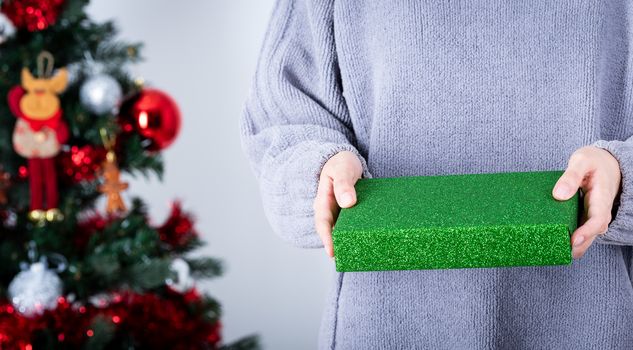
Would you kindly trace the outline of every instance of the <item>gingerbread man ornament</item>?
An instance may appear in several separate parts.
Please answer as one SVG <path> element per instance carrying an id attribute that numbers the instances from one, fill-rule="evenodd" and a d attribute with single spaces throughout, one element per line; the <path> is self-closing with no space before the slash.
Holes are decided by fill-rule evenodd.
<path id="1" fill-rule="evenodd" d="M 65 68 L 59 69 L 55 76 L 50 76 L 52 69 L 52 55 L 44 54 L 38 58 L 40 66 L 40 77 L 35 78 L 27 68 L 23 69 L 21 75 L 21 85 L 15 86 L 9 91 L 8 98 L 10 110 L 17 118 L 13 135 L 13 145 L 16 153 L 28 160 L 30 193 L 30 207 L 29 218 L 39 223 L 63 219 L 58 206 L 58 196 L 57 177 L 54 158 L 59 152 L 62 146 L 67 140 L 69 135 L 67 126 L 62 117 L 62 111 L 58 94 L 65 90 L 68 80 L 68 74 Z M 43 74 L 42 63 L 47 57 L 49 61 L 48 74 Z"/>

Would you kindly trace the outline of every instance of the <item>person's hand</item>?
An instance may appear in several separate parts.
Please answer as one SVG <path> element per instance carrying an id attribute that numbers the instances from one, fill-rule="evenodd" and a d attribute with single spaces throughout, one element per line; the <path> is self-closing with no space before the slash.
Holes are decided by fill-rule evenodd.
<path id="1" fill-rule="evenodd" d="M 584 194 L 584 211 L 581 226 L 576 229 L 571 238 L 572 246 L 572 254 L 574 258 L 581 258 L 597 236 L 606 232 L 611 221 L 614 201 L 620 191 L 621 175 L 619 163 L 611 153 L 603 149 L 592 146 L 586 146 L 575 151 L 569 160 L 567 169 L 557 182 L 553 190 L 553 197 L 558 200 L 568 200 L 581 188 Z"/>
<path id="2" fill-rule="evenodd" d="M 314 210 L 315 228 L 321 239 L 328 256 L 333 257 L 332 229 L 341 208 L 347 208 L 353 206 L 356 202 L 356 194 L 354 186 L 357 181 L 362 175 L 362 165 L 359 159 L 354 153 L 347 151 L 343 151 L 330 158 L 323 167 L 321 173 L 316 197 L 314 203 Z"/>

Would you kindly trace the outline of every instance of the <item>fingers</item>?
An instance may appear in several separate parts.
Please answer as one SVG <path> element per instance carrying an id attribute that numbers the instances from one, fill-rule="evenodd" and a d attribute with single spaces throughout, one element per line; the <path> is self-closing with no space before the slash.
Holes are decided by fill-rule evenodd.
<path id="1" fill-rule="evenodd" d="M 591 217 L 581 226 L 576 230 L 572 236 L 572 255 L 575 259 L 582 257 L 598 235 L 606 233 L 608 226 L 608 221 L 602 217 L 597 216 L 595 217 Z"/>
<path id="2" fill-rule="evenodd" d="M 334 215 L 336 208 L 333 192 L 332 180 L 327 177 L 323 177 L 319 183 L 316 197 L 314 203 L 314 212 L 315 228 L 324 246 L 327 255 L 333 257 L 332 228 L 334 224 Z"/>
<path id="3" fill-rule="evenodd" d="M 575 194 L 582 185 L 585 178 L 590 174 L 593 169 L 593 162 L 591 162 L 588 156 L 584 153 L 583 148 L 577 151 L 570 157 L 567 168 L 555 185 L 552 193 L 555 199 L 560 200 L 568 200 Z"/>
<path id="4" fill-rule="evenodd" d="M 578 259 L 582 257 L 593 243 L 595 239 L 597 236 L 593 235 L 595 236 L 592 236 L 587 240 L 578 241 L 578 245 L 574 245 L 572 248 L 572 256 L 574 259 Z"/>
<path id="5" fill-rule="evenodd" d="M 599 187 L 595 187 L 585 195 L 585 208 L 587 219 L 572 235 L 572 254 L 574 258 L 579 258 L 583 256 L 586 251 L 598 235 L 606 233 L 609 224 L 611 220 L 611 204 L 613 200 L 606 195 L 606 191 Z"/>
<path id="6" fill-rule="evenodd" d="M 574 258 L 582 257 L 598 235 L 606 233 L 611 220 L 611 214 L 614 200 L 619 191 L 621 176 L 618 162 L 608 151 L 592 146 L 587 146 L 578 150 L 570 157 L 567 168 L 554 187 L 552 194 L 557 200 L 566 200 L 572 197 L 580 187 L 584 193 L 584 208 L 583 219 L 587 219 L 576 229 L 571 238 L 572 248 L 572 254 Z"/>
<path id="7" fill-rule="evenodd" d="M 354 187 L 355 183 L 362 176 L 362 166 L 357 156 L 351 152 L 345 151 L 337 154 L 328 160 L 322 170 L 314 203 L 314 212 L 315 228 L 320 237 L 328 256 L 333 257 L 332 229 L 341 208 L 348 208 L 352 206 L 356 203 L 356 193 Z"/>

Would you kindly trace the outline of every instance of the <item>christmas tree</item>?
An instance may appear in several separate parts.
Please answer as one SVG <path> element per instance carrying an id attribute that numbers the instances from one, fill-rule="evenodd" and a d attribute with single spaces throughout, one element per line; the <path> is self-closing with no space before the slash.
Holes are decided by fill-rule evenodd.
<path id="1" fill-rule="evenodd" d="M 249 337 L 227 345 L 221 342 L 220 306 L 215 300 L 196 289 L 193 280 L 218 276 L 221 272 L 221 264 L 212 258 L 190 257 L 187 253 L 202 245 L 191 216 L 174 202 L 171 214 L 162 225 L 151 225 L 145 206 L 140 198 L 125 200 L 121 195 L 128 186 L 121 178 L 121 174 L 161 177 L 163 166 L 160 152 L 175 140 L 180 126 L 180 114 L 174 101 L 162 91 L 145 87 L 141 79 L 130 74 L 129 66 L 140 60 L 140 44 L 118 41 L 113 22 L 97 23 L 88 17 L 85 10 L 88 0 L 3 0 L 0 9 L 0 94 L 6 101 L 0 105 L 0 315 L 0 349 L 243 349 L 257 347 L 255 338 Z"/>

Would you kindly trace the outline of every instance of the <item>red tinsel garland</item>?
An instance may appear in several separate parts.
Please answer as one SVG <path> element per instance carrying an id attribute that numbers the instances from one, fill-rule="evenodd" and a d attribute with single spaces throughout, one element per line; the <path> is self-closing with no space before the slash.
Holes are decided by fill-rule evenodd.
<path id="1" fill-rule="evenodd" d="M 96 306 L 91 305 L 83 306 L 72 305 L 64 298 L 60 298 L 56 309 L 47 311 L 41 315 L 32 318 L 28 318 L 18 313 L 8 301 L 0 302 L 0 349 L 10 349 L 31 350 L 35 333 L 42 331 L 52 332 L 60 346 L 67 348 L 81 348 L 90 337 L 95 336 L 95 330 L 90 327 L 97 317 L 111 321 L 115 328 L 117 334 L 130 334 L 139 346 L 158 349 L 217 349 L 221 340 L 220 331 L 221 323 L 207 318 L 195 310 L 200 308 L 202 301 L 198 292 L 194 290 L 183 295 L 170 290 L 165 296 L 125 292 L 119 295 L 106 305 Z"/>
<path id="2" fill-rule="evenodd" d="M 42 315 L 32 320 L 34 328 L 33 331 L 40 329 L 46 329 L 54 331 L 58 342 L 68 347 L 79 348 L 84 342 L 92 320 L 96 313 L 94 308 L 87 308 L 83 306 L 75 307 L 61 296 L 58 300 L 58 305 L 56 309 L 47 311 Z"/>
<path id="3" fill-rule="evenodd" d="M 173 203 L 171 212 L 169 217 L 161 226 L 157 228 L 161 240 L 171 246 L 177 248 L 181 248 L 185 246 L 198 236 L 198 234 L 194 227 L 194 221 L 191 215 L 183 211 L 180 202 L 176 202 Z"/>
<path id="4" fill-rule="evenodd" d="M 188 296 L 171 291 L 167 297 L 168 302 L 154 294 L 131 294 L 127 296 L 127 300 L 120 304 L 126 310 L 119 310 L 122 317 L 121 327 L 125 328 L 137 339 L 143 339 L 144 345 L 153 349 L 160 348 L 181 350 L 200 348 L 202 344 L 215 346 L 219 340 L 219 323 L 204 322 L 199 316 L 195 322 L 196 316 L 187 310 L 199 303 L 199 296 L 194 302 L 186 300 Z M 190 339 L 185 341 L 182 339 Z"/>
<path id="5" fill-rule="evenodd" d="M 24 317 L 20 316 L 11 304 L 5 301 L 0 304 L 0 348 L 9 350 L 26 349 L 30 346 L 31 340 L 32 326 L 31 321 Z"/>

